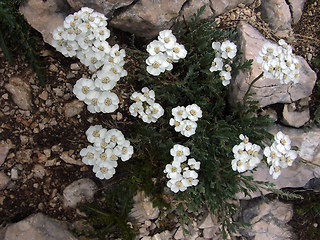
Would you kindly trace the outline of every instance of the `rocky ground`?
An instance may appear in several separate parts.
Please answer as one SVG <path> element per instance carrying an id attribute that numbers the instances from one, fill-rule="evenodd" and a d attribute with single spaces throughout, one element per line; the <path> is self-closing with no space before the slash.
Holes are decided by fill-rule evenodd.
<path id="1" fill-rule="evenodd" d="M 79 152 L 87 143 L 85 132 L 90 125 L 99 124 L 109 127 L 115 127 L 119 125 L 124 129 L 130 127 L 130 118 L 125 109 L 128 104 L 128 96 L 123 95 L 122 105 L 118 111 L 111 115 L 97 114 L 93 115 L 89 113 L 83 103 L 77 100 L 72 92 L 72 87 L 79 78 L 87 76 L 88 72 L 86 68 L 82 66 L 78 60 L 65 58 L 50 46 L 44 43 L 40 34 L 34 33 L 34 37 L 37 41 L 37 49 L 41 52 L 47 71 L 47 82 L 43 85 L 39 84 L 34 73 L 20 55 L 16 56 L 14 65 L 9 65 L 0 51 L 0 141 L 0 224 L 4 226 L 8 223 L 19 221 L 34 213 L 41 212 L 50 217 L 71 222 L 83 218 L 83 214 L 76 208 L 65 207 L 64 189 L 76 180 L 88 178 L 94 181 L 92 191 L 108 187 L 96 178 L 90 168 L 82 164 Z M 320 4 L 315 1 L 308 1 L 305 8 L 301 19 L 293 28 L 293 33 L 287 41 L 293 45 L 296 54 L 303 56 L 315 71 L 319 72 L 312 60 L 320 54 L 320 34 L 319 17 Z M 266 23 L 262 21 L 258 10 L 245 7 L 239 7 L 224 15 L 217 18 L 220 28 L 228 28 L 236 26 L 240 19 L 245 19 L 271 40 L 277 38 Z M 285 226 L 292 231 L 292 227 L 296 229 L 299 239 L 303 239 L 305 228 L 298 226 L 299 215 L 293 210 L 285 210 L 284 206 L 280 206 L 283 211 L 289 211 L 285 217 L 277 215 L 274 221 L 274 230 L 279 221 L 286 225 L 293 215 L 293 222 L 296 226 Z M 320 224 L 320 216 L 303 215 L 313 224 Z M 265 211 L 258 211 L 259 219 L 270 215 L 268 207 L 264 206 Z M 318 101 L 312 97 L 310 102 L 311 116 Z M 119 89 L 128 88 L 125 78 L 118 83 Z M 244 219 L 253 223 L 261 220 L 249 218 L 244 215 Z M 129 58 L 128 63 L 134 72 L 134 61 Z M 200 228 L 209 229 L 206 234 L 210 235 L 213 225 Z M 247 232 L 241 232 L 244 237 L 251 238 L 251 234 Z M 126 35 L 121 34 L 117 37 L 125 42 Z M 110 184 L 117 182 L 122 177 L 118 176 Z M 319 200 L 319 195 L 313 194 L 314 198 Z M 178 230 L 177 234 L 182 234 L 182 229 Z M 296 206 L 304 204 L 298 201 Z M 152 225 L 148 223 L 145 230 Z M 89 192 L 87 198 L 92 198 Z M 283 204 L 277 202 L 273 204 Z"/>

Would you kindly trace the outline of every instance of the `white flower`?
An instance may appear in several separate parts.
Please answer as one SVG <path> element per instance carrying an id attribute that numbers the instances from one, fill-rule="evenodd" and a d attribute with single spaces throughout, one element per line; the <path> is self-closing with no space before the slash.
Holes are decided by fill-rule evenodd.
<path id="1" fill-rule="evenodd" d="M 105 113 L 109 113 L 113 112 L 117 109 L 118 109 L 119 100 L 118 96 L 115 93 L 107 91 L 101 94 L 98 100 L 99 106 L 102 112 Z"/>
<path id="2" fill-rule="evenodd" d="M 270 147 L 268 146 L 265 148 L 263 152 L 264 154 L 267 158 L 267 163 L 271 165 L 278 165 L 281 157 L 283 155 L 276 149 L 275 145 L 272 144 Z"/>
<path id="3" fill-rule="evenodd" d="M 241 134 L 239 136 L 240 140 L 242 140 L 245 144 L 249 142 L 249 138 L 245 135 Z"/>
<path id="4" fill-rule="evenodd" d="M 95 40 L 93 43 L 93 51 L 98 52 L 102 52 L 104 56 L 110 53 L 111 48 L 109 44 L 105 41 Z"/>
<path id="5" fill-rule="evenodd" d="M 221 50 L 221 43 L 219 42 L 212 42 L 212 47 L 214 51 L 215 49 L 215 52 L 220 52 Z"/>
<path id="6" fill-rule="evenodd" d="M 163 43 L 164 47 L 167 49 L 172 49 L 175 45 L 176 41 L 176 37 L 173 35 L 171 30 L 164 30 L 160 32 L 159 33 L 158 40 Z"/>
<path id="7" fill-rule="evenodd" d="M 190 149 L 188 147 L 184 147 L 184 146 L 179 144 L 175 144 L 171 150 L 170 148 L 170 152 L 171 156 L 173 156 L 175 161 L 183 162 L 187 160 L 187 156 L 191 155 L 190 154 Z"/>
<path id="8" fill-rule="evenodd" d="M 125 141 L 125 138 L 123 134 L 120 130 L 114 129 L 109 129 L 105 137 L 105 141 L 109 144 L 110 144 L 110 146 L 114 147 L 118 144 L 119 145 L 123 145 Z"/>
<path id="9" fill-rule="evenodd" d="M 181 169 L 180 164 L 178 161 L 179 165 L 177 164 L 167 164 L 165 168 L 164 173 L 167 173 L 167 178 L 171 178 L 175 179 L 181 177 Z"/>
<path id="10" fill-rule="evenodd" d="M 105 167 L 109 169 L 110 168 L 114 168 L 118 166 L 117 161 L 110 160 L 113 153 L 113 150 L 109 148 L 107 149 L 106 149 L 99 154 L 97 159 L 95 165 L 98 165 L 100 167 Z"/>
<path id="11" fill-rule="evenodd" d="M 222 71 L 219 73 L 220 79 L 221 80 L 223 85 L 226 86 L 230 84 L 231 76 L 230 72 L 224 71 Z"/>
<path id="12" fill-rule="evenodd" d="M 101 91 L 109 91 L 113 89 L 117 83 L 117 81 L 118 77 L 115 78 L 114 75 L 109 72 L 107 72 L 102 69 L 103 70 L 97 71 L 97 72 L 94 76 L 93 74 L 93 78 L 95 82 L 95 86 L 99 88 L 100 88 Z"/>
<path id="13" fill-rule="evenodd" d="M 288 166 L 292 166 L 293 161 L 297 158 L 297 152 L 293 150 L 289 150 L 287 153 L 283 154 L 281 158 L 280 157 L 279 166 L 281 166 L 283 168 L 287 168 Z"/>
<path id="14" fill-rule="evenodd" d="M 164 115 L 164 110 L 160 104 L 156 103 L 152 103 L 149 108 L 150 109 L 153 116 L 153 117 L 157 119 Z"/>
<path id="15" fill-rule="evenodd" d="M 104 55 L 97 52 L 95 52 L 90 48 L 88 48 L 83 54 L 84 57 L 80 59 L 81 63 L 82 63 L 87 66 L 88 66 L 91 71 L 95 71 L 100 68 L 103 64 L 103 63 L 101 60 Z"/>
<path id="16" fill-rule="evenodd" d="M 291 148 L 291 141 L 288 135 L 283 134 L 280 130 L 275 136 L 274 138 L 276 146 L 275 146 L 278 151 L 284 154 L 288 152 Z"/>
<path id="17" fill-rule="evenodd" d="M 191 137 L 189 136 L 194 135 L 197 127 L 197 123 L 195 121 L 187 120 L 182 120 L 180 124 L 181 124 L 181 134 L 187 137 Z"/>
<path id="18" fill-rule="evenodd" d="M 100 112 L 100 107 L 98 103 L 98 100 L 101 94 L 101 92 L 99 91 L 91 90 L 87 95 L 85 100 L 83 101 L 87 104 L 87 108 L 90 113 L 95 113 Z"/>
<path id="19" fill-rule="evenodd" d="M 127 71 L 122 68 L 119 64 L 109 62 L 105 64 L 102 69 L 103 71 L 109 74 L 111 74 L 113 80 L 117 81 L 122 77 L 127 76 Z"/>
<path id="20" fill-rule="evenodd" d="M 188 105 L 186 108 L 187 117 L 192 121 L 196 121 L 200 118 L 202 117 L 202 111 L 200 107 L 196 104 L 191 104 L 193 105 Z"/>
<path id="21" fill-rule="evenodd" d="M 145 123 L 149 123 L 153 122 L 154 123 L 156 122 L 158 118 L 155 117 L 153 113 L 150 109 L 146 109 L 146 111 L 142 113 L 141 114 L 142 119 Z"/>
<path id="22" fill-rule="evenodd" d="M 212 62 L 211 66 L 209 70 L 212 72 L 217 71 L 222 71 L 223 65 L 223 59 L 219 57 L 216 57 Z"/>
<path id="23" fill-rule="evenodd" d="M 187 188 L 182 182 L 183 178 L 181 177 L 177 178 L 175 178 L 170 180 L 167 182 L 167 186 L 175 193 L 179 192 L 180 191 L 182 192 L 186 190 Z"/>
<path id="24" fill-rule="evenodd" d="M 100 142 L 101 138 L 100 134 L 100 130 L 103 129 L 102 126 L 103 125 L 93 125 L 95 126 L 91 126 L 87 129 L 86 133 L 87 137 L 87 140 L 91 143 Z"/>
<path id="25" fill-rule="evenodd" d="M 98 27 L 96 28 L 97 27 L 93 28 L 93 34 L 95 37 L 97 39 L 101 41 L 105 41 L 106 39 L 110 37 L 110 30 L 105 27 Z M 92 25 L 93 27 L 93 23 L 89 23 Z"/>
<path id="26" fill-rule="evenodd" d="M 177 132 L 181 132 L 183 127 L 183 126 L 179 120 L 178 122 L 175 118 L 171 118 L 169 121 L 169 125 L 172 126 L 176 127 L 175 128 L 176 133 Z"/>
<path id="27" fill-rule="evenodd" d="M 133 93 L 130 97 L 131 100 L 138 102 L 143 102 L 147 99 L 146 98 L 142 93 L 138 92 L 133 92 Z"/>
<path id="28" fill-rule="evenodd" d="M 110 52 L 110 56 L 114 59 L 113 60 L 114 63 L 118 63 L 122 62 L 124 58 L 126 55 L 125 51 L 124 49 L 120 49 L 119 45 L 117 44 L 116 44 L 111 48 Z"/>
<path id="29" fill-rule="evenodd" d="M 135 117 L 137 117 L 137 115 L 142 113 L 144 109 L 144 108 L 141 101 L 140 102 L 136 102 L 130 105 L 129 110 L 130 114 Z"/>
<path id="30" fill-rule="evenodd" d="M 151 56 L 150 56 L 146 59 L 147 69 L 148 73 L 149 73 L 154 76 L 158 76 L 163 72 L 167 69 L 166 68 L 169 64 L 167 61 L 167 57 L 162 53 L 158 53 L 158 54 Z"/>
<path id="31" fill-rule="evenodd" d="M 166 50 L 165 46 L 164 45 L 161 41 L 157 40 L 154 40 L 148 44 L 147 47 L 147 51 L 151 56 L 152 54 L 152 56 L 157 54 L 161 52 L 165 52 Z"/>
<path id="32" fill-rule="evenodd" d="M 189 160 L 188 158 L 188 164 L 191 170 L 196 169 L 194 170 L 199 170 L 200 168 L 200 162 L 196 161 L 194 158 L 190 158 Z"/>
<path id="33" fill-rule="evenodd" d="M 115 146 L 114 152 L 117 156 L 121 158 L 122 161 L 126 161 L 130 159 L 134 151 L 133 150 L 133 146 L 130 145 L 130 141 L 126 140 L 121 143 L 123 144 L 121 144 L 116 147 Z"/>
<path id="34" fill-rule="evenodd" d="M 272 175 L 273 179 L 276 179 L 280 176 L 281 172 L 281 168 L 282 167 L 278 166 L 271 165 L 270 169 L 269 170 L 269 174 Z"/>
<path id="35" fill-rule="evenodd" d="M 97 174 L 95 174 L 97 178 L 102 179 L 110 179 L 115 173 L 115 168 L 99 167 L 101 166 L 95 165 L 94 164 L 93 171 L 95 173 Z"/>
<path id="36" fill-rule="evenodd" d="M 172 49 L 168 50 L 167 51 L 167 55 L 172 59 L 174 60 L 172 61 L 179 61 L 177 60 L 182 59 L 186 57 L 187 53 L 186 49 L 185 48 L 182 44 L 175 43 L 175 44 Z"/>
<path id="37" fill-rule="evenodd" d="M 183 172 L 183 178 L 182 183 L 187 187 L 192 186 L 196 186 L 198 184 L 199 180 L 196 178 L 198 178 L 198 174 L 193 170 L 187 170 Z"/>
<path id="38" fill-rule="evenodd" d="M 91 145 L 88 146 L 88 147 L 81 149 L 80 154 L 81 157 L 82 155 L 82 162 L 86 164 L 87 165 L 94 165 L 96 161 L 96 157 L 94 157 L 102 151 L 98 149 L 100 148 L 97 148 Z"/>
<path id="39" fill-rule="evenodd" d="M 188 114 L 185 107 L 183 106 L 178 106 L 172 109 L 172 114 L 175 120 L 181 122 L 182 120 L 187 118 Z"/>
<path id="40" fill-rule="evenodd" d="M 145 98 L 145 100 L 150 106 L 155 100 L 155 92 L 146 87 L 143 87 L 141 91 L 143 94 Z"/>
<path id="41" fill-rule="evenodd" d="M 79 100 L 84 101 L 87 96 L 87 95 L 90 91 L 95 89 L 95 86 L 93 80 L 85 78 L 78 79 L 73 89 L 73 92 Z"/>
<path id="42" fill-rule="evenodd" d="M 247 168 L 246 161 L 244 159 L 240 159 L 234 158 L 236 159 L 233 159 L 231 163 L 232 167 L 232 169 L 235 171 L 239 171 L 237 172 L 241 173 L 247 170 Z"/>
<path id="43" fill-rule="evenodd" d="M 221 44 L 221 48 L 222 58 L 227 59 L 227 58 L 232 59 L 236 56 L 237 51 L 237 47 L 234 43 L 229 41 L 228 39 L 227 41 L 226 41 Z"/>

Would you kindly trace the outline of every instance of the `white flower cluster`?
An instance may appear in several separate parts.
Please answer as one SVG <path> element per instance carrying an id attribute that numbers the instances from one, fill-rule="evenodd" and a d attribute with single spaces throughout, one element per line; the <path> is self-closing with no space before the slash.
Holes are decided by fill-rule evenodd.
<path id="1" fill-rule="evenodd" d="M 243 141 L 239 144 L 234 146 L 232 150 L 234 154 L 234 158 L 231 163 L 233 171 L 239 171 L 237 172 L 241 173 L 248 170 L 253 170 L 261 161 L 263 157 L 261 153 L 261 148 L 259 145 L 253 144 L 250 142 L 248 137 L 243 135 L 244 134 L 240 134 L 239 138 Z"/>
<path id="2" fill-rule="evenodd" d="M 115 169 L 118 165 L 117 161 L 119 158 L 123 161 L 126 161 L 130 159 L 133 153 L 133 148 L 130 144 L 130 141 L 126 140 L 122 132 L 116 129 L 112 129 L 108 130 L 104 128 L 100 125 L 90 126 L 86 132 L 87 138 L 89 142 L 94 144 L 84 148 L 79 152 L 82 157 L 82 161 L 87 165 L 92 165 L 96 176 L 101 179 L 110 179 L 115 173 Z"/>
<path id="3" fill-rule="evenodd" d="M 132 116 L 141 118 L 144 122 L 149 123 L 153 122 L 154 123 L 164 114 L 164 110 L 160 104 L 155 102 L 155 92 L 146 87 L 142 88 L 141 92 L 135 92 L 131 95 L 130 99 L 136 102 L 132 104 L 131 104 L 129 108 L 129 111 Z"/>
<path id="4" fill-rule="evenodd" d="M 280 79 L 280 84 L 287 84 L 291 82 L 295 83 L 299 83 L 299 61 L 292 52 L 292 47 L 286 43 L 282 38 L 278 42 L 279 45 L 269 42 L 264 45 L 260 51 L 258 56 L 257 61 L 262 64 L 262 69 L 265 77 L 270 78 L 275 78 Z"/>
<path id="5" fill-rule="evenodd" d="M 98 71 L 93 75 L 91 79 L 86 78 L 82 78 L 77 81 L 73 89 L 73 92 L 79 100 L 83 101 L 87 104 L 87 108 L 89 112 L 94 113 L 101 112 L 105 113 L 109 113 L 113 112 L 118 108 L 119 100 L 117 95 L 111 91 L 115 86 L 122 76 L 123 77 L 127 75 L 127 71 L 122 68 L 118 63 L 112 62 L 106 62 L 102 69 Z"/>
<path id="6" fill-rule="evenodd" d="M 114 55 L 123 55 L 124 52 L 119 51 L 118 46 L 111 47 L 106 40 L 110 35 L 110 31 L 107 27 L 107 19 L 103 14 L 96 12 L 92 9 L 87 7 L 82 7 L 79 11 L 66 17 L 62 26 L 58 26 L 53 32 L 53 38 L 52 45 L 66 57 L 72 57 L 76 56 L 85 65 L 89 67 L 89 69 L 93 71 L 99 69 L 104 64 L 105 60 Z"/>
<path id="7" fill-rule="evenodd" d="M 146 60 L 147 67 L 147 71 L 153 76 L 157 76 L 166 71 L 166 70 L 170 71 L 174 68 L 172 63 L 177 62 L 182 58 L 186 58 L 187 52 L 183 45 L 176 42 L 176 37 L 173 35 L 171 30 L 164 30 L 160 32 L 159 31 L 158 40 L 154 40 L 147 45 L 147 52 L 149 53 L 149 57 Z"/>
<path id="8" fill-rule="evenodd" d="M 200 162 L 197 162 L 194 158 L 186 159 L 190 154 L 190 149 L 179 144 L 175 144 L 170 151 L 171 156 L 173 156 L 173 160 L 171 164 L 167 164 L 164 171 L 167 175 L 166 176 L 170 179 L 167 183 L 167 185 L 172 191 L 176 193 L 179 191 L 183 192 L 189 187 L 197 185 L 199 181 L 198 178 L 198 174 L 195 170 L 200 170 Z"/>
<path id="9" fill-rule="evenodd" d="M 215 57 L 213 61 L 209 70 L 212 72 L 221 71 L 219 72 L 220 80 L 221 80 L 223 85 L 226 86 L 230 84 L 231 76 L 231 71 L 232 69 L 230 65 L 232 63 L 232 59 L 236 56 L 237 50 L 237 46 L 233 43 L 228 40 L 225 41 L 221 43 L 219 42 L 213 42 L 212 45 L 213 50 L 214 49 L 215 53 Z"/>
<path id="10" fill-rule="evenodd" d="M 295 150 L 291 150 L 291 141 L 289 137 L 290 136 L 283 134 L 280 130 L 274 137 L 274 141 L 270 147 L 269 146 L 264 149 L 264 154 L 267 158 L 267 163 L 270 165 L 269 174 L 272 175 L 273 179 L 277 179 L 281 173 L 281 168 L 287 168 L 288 166 L 292 166 L 293 161 L 297 158 L 297 153 Z"/>
<path id="11" fill-rule="evenodd" d="M 172 109 L 172 112 L 173 118 L 170 119 L 169 123 L 170 125 L 175 127 L 175 131 L 178 132 L 187 137 L 189 137 L 195 133 L 197 127 L 197 123 L 196 122 L 198 119 L 202 117 L 202 111 L 200 107 L 196 104 L 191 104 L 193 105 L 188 105 L 187 107 L 181 106 L 176 107 Z"/>

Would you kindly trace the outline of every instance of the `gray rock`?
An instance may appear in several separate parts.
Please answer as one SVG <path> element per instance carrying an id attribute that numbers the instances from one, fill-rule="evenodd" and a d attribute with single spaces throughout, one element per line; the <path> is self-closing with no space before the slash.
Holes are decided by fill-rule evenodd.
<path id="1" fill-rule="evenodd" d="M 97 188 L 96 184 L 90 179 L 86 178 L 85 179 L 81 179 L 74 182 L 67 186 L 63 191 L 63 198 L 64 206 L 67 207 L 73 207 L 73 208 L 77 206 L 77 204 L 87 202 L 91 202 L 97 189 Z"/>
<path id="2" fill-rule="evenodd" d="M 253 3 L 255 1 L 253 0 L 228 0 L 230 1 L 222 0 L 211 0 L 211 5 L 208 5 L 212 8 L 214 12 L 214 16 L 217 16 L 222 14 L 228 12 L 233 9 L 240 5 L 249 5 Z"/>
<path id="3" fill-rule="evenodd" d="M 3 235 L 1 240 L 58 240 L 56 239 L 63 240 L 77 240 L 77 238 L 73 236 L 70 232 L 63 227 L 61 223 L 46 216 L 41 213 L 37 213 L 37 214 L 29 216 L 29 217 L 17 223 L 7 226 L 3 231 Z"/>
<path id="4" fill-rule="evenodd" d="M 288 1 L 292 16 L 292 20 L 293 24 L 297 24 L 300 20 L 304 6 L 306 0 L 288 0 Z"/>
<path id="5" fill-rule="evenodd" d="M 20 7 L 20 11 L 24 16 L 28 23 L 42 34 L 45 42 L 51 44 L 52 38 L 52 33 L 54 29 L 58 26 L 63 24 L 64 18 L 71 13 L 71 7 L 67 4 L 66 0 L 56 0 L 46 1 L 32 0 L 28 0 L 23 3 Z"/>
<path id="6" fill-rule="evenodd" d="M 134 218 L 136 220 L 140 223 L 144 223 L 146 220 L 150 220 L 158 218 L 160 212 L 158 207 L 154 208 L 153 205 L 152 201 L 147 197 L 146 198 L 145 192 L 137 192 L 133 199 L 135 203 L 129 215 L 130 218 Z"/>
<path id="7" fill-rule="evenodd" d="M 73 158 L 69 156 L 68 152 L 66 151 L 67 152 L 63 152 L 60 156 L 61 159 L 65 162 L 69 164 L 77 165 L 79 166 L 83 166 L 84 164 L 82 161 L 78 161 Z"/>
<path id="8" fill-rule="evenodd" d="M 270 239 L 286 240 L 287 239 L 294 239 L 294 234 L 291 227 L 287 223 L 292 219 L 293 213 L 292 205 L 283 203 L 277 200 L 269 202 L 265 202 L 261 200 L 251 200 L 244 203 L 241 212 L 240 220 L 251 224 L 251 227 L 243 228 L 239 229 L 239 233 L 243 236 L 247 238 L 259 240 Z"/>
<path id="9" fill-rule="evenodd" d="M 217 226 L 218 221 L 216 216 L 210 213 L 207 213 L 203 218 L 198 224 L 198 228 L 201 229 L 210 228 L 215 226 L 216 224 Z"/>
<path id="10" fill-rule="evenodd" d="M 274 30 L 279 37 L 283 37 L 287 36 L 291 29 L 291 16 L 290 9 L 285 0 L 263 0 L 259 9 L 261 10 L 261 15 L 262 19 L 266 21 L 268 23 L 272 30 Z"/>
<path id="11" fill-rule="evenodd" d="M 19 176 L 18 175 L 18 169 L 14 168 L 12 168 L 11 171 L 11 180 L 17 180 Z"/>
<path id="12" fill-rule="evenodd" d="M 10 92 L 12 98 L 14 102 L 20 109 L 27 110 L 31 110 L 32 108 L 32 98 L 31 89 L 28 83 L 26 82 L 21 78 L 16 76 L 17 77 L 12 77 L 9 79 L 9 83 L 5 85 L 5 89 L 9 92 Z"/>
<path id="13" fill-rule="evenodd" d="M 35 164 L 32 170 L 32 172 L 34 177 L 42 179 L 47 173 L 46 169 L 41 165 L 39 164 Z"/>
<path id="14" fill-rule="evenodd" d="M 152 38 L 158 35 L 159 31 L 165 29 L 169 29 L 173 22 L 179 15 L 180 10 L 185 2 L 185 0 L 165 1 L 159 1 L 141 0 L 137 1 L 124 11 L 119 12 L 119 14 L 113 16 L 112 20 L 110 24 L 117 28 L 127 32 L 133 33 L 138 36 Z"/>
<path id="15" fill-rule="evenodd" d="M 66 118 L 70 118 L 75 116 L 81 113 L 82 112 L 85 105 L 83 101 L 80 101 L 76 99 L 70 102 L 65 104 L 64 109 L 64 113 Z"/>
<path id="16" fill-rule="evenodd" d="M 12 141 L 8 141 L 6 142 L 1 142 L 0 145 L 0 167 L 3 164 L 6 158 L 9 151 L 13 146 L 14 145 L 10 142 Z"/>
<path id="17" fill-rule="evenodd" d="M 136 1 L 132 0 L 124 0 L 120 1 L 114 0 L 67 0 L 68 4 L 76 11 L 80 10 L 83 6 L 89 7 L 97 11 L 102 13 L 105 14 L 108 19 L 111 19 L 114 14 L 118 13 L 114 11 L 120 10 L 122 8 L 127 7 L 134 3 Z"/>
<path id="18" fill-rule="evenodd" d="M 300 82 L 294 85 L 284 84 L 280 84 L 279 79 L 269 79 L 263 77 L 256 82 L 251 89 L 251 92 L 254 93 L 253 100 L 258 101 L 260 106 L 263 107 L 277 103 L 291 103 L 310 96 L 316 80 L 316 74 L 302 57 L 298 57 L 301 66 L 300 69 Z M 244 60 L 248 60 L 253 59 L 252 70 L 245 72 L 241 71 L 230 84 L 229 102 L 233 105 L 242 100 L 251 82 L 262 73 L 261 65 L 256 60 L 259 52 L 265 43 L 269 41 L 256 29 L 247 23 L 241 21 L 238 30 L 240 41 L 239 40 L 240 49 L 243 53 Z"/>
<path id="19" fill-rule="evenodd" d="M 283 114 L 283 118 L 282 122 L 287 125 L 298 128 L 301 127 L 310 120 L 310 116 L 309 109 L 307 108 L 300 111 L 297 110 L 294 103 L 290 104 L 284 104 Z"/>
<path id="20" fill-rule="evenodd" d="M 0 190 L 1 190 L 5 189 L 8 185 L 10 181 L 10 179 L 5 173 L 1 171 L 0 174 Z"/>
<path id="21" fill-rule="evenodd" d="M 269 182 L 275 184 L 275 188 L 279 189 L 287 187 L 297 188 L 305 186 L 309 180 L 315 177 L 320 178 L 320 168 L 312 163 L 320 165 L 320 129 L 316 128 L 306 132 L 302 129 L 296 129 L 287 127 L 277 126 L 277 125 L 268 131 L 275 135 L 279 130 L 290 137 L 293 146 L 297 146 L 300 150 L 298 152 L 298 158 L 294 161 L 292 166 L 281 170 L 281 174 L 278 179 L 273 179 L 269 174 L 269 169 L 265 163 L 258 164 L 257 170 L 253 174 L 249 173 L 243 173 L 246 175 L 252 175 L 256 181 L 260 181 Z M 246 197 L 242 194 L 237 194 L 237 198 L 242 199 L 249 199 Z M 256 197 L 260 196 L 260 192 L 251 193 L 251 197 Z M 261 189 L 263 194 L 270 193 L 266 189 Z"/>

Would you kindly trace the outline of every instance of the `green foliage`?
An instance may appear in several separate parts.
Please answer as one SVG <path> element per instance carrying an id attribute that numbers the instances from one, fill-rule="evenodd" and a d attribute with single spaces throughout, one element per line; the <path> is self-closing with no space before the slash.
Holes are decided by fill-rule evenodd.
<path id="1" fill-rule="evenodd" d="M 100 239 L 104 239 L 106 234 L 111 233 L 116 234 L 124 239 L 134 239 L 135 235 L 135 231 L 128 223 L 128 215 L 133 205 L 133 197 L 136 189 L 131 188 L 127 185 L 121 184 L 123 185 L 118 185 L 111 188 L 106 192 L 103 201 L 96 200 L 94 203 L 85 205 L 83 207 L 83 211 L 88 215 L 88 219 L 87 224 L 94 228 L 93 232 L 88 231 L 79 233 L 81 235 L 85 235 L 93 237 L 99 237 Z"/>
<path id="2" fill-rule="evenodd" d="M 14 56 L 18 54 L 24 54 L 25 58 L 30 64 L 33 69 L 37 75 L 38 79 L 41 83 L 45 83 L 45 69 L 39 55 L 35 49 L 35 44 L 33 39 L 30 35 L 31 31 L 30 27 L 23 17 L 19 12 L 19 7 L 21 3 L 21 0 L 2 0 L 0 3 L 0 46 L 6 58 L 10 64 L 14 64 Z"/>
<path id="3" fill-rule="evenodd" d="M 201 168 L 199 172 L 199 185 L 189 188 L 184 192 L 175 194 L 174 198 L 178 203 L 176 212 L 180 214 L 179 219 L 185 222 L 189 219 L 186 209 L 196 212 L 205 207 L 209 208 L 212 212 L 218 216 L 223 225 L 224 236 L 226 237 L 226 231 L 234 231 L 235 223 L 232 219 L 237 210 L 237 206 L 231 202 L 237 192 L 242 192 L 249 196 L 251 192 L 259 191 L 260 187 L 271 187 L 268 183 L 255 181 L 250 177 L 245 177 L 232 170 L 230 162 L 233 158 L 232 147 L 240 142 L 238 137 L 241 133 L 247 135 L 252 142 L 262 145 L 263 140 L 273 137 L 263 129 L 271 123 L 267 116 L 258 116 L 259 107 L 256 102 L 250 100 L 250 98 L 234 107 L 228 105 L 228 88 L 222 85 L 219 75 L 215 72 L 211 73 L 209 69 L 215 54 L 211 46 L 212 41 L 236 40 L 236 31 L 221 31 L 215 27 L 215 23 L 211 20 L 202 20 L 199 16 L 205 8 L 201 8 L 190 23 L 176 23 L 174 30 L 175 35 L 188 51 L 187 57 L 176 64 L 171 72 L 166 72 L 157 77 L 153 77 L 143 68 L 139 74 L 129 81 L 133 83 L 148 87 L 154 90 L 156 94 L 156 99 L 165 109 L 165 116 L 161 118 L 154 124 L 144 124 L 140 120 L 134 125 L 130 141 L 134 144 L 135 152 L 132 180 L 140 187 L 155 198 L 159 202 L 163 203 L 163 189 L 167 181 L 163 171 L 166 165 L 172 162 L 170 151 L 174 144 L 181 144 L 190 148 L 192 157 L 201 162 Z M 169 125 L 172 107 L 185 106 L 194 103 L 198 104 L 202 109 L 203 117 L 197 122 L 198 126 L 195 135 L 187 138 L 176 132 Z M 239 54 L 232 63 L 233 73 L 250 69 L 251 61 L 241 62 Z"/>

